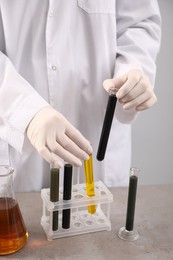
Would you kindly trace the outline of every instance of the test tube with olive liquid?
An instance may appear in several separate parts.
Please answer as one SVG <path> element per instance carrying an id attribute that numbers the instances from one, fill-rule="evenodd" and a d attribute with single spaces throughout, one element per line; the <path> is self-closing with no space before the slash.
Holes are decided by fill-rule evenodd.
<path id="1" fill-rule="evenodd" d="M 138 173 L 138 169 L 134 168 L 131 168 L 130 172 L 129 183 L 129 190 L 128 195 L 127 210 L 126 221 L 126 225 L 125 227 L 127 231 L 131 231 L 133 230 L 134 222 L 135 209 L 136 197 L 137 189 L 138 175 L 135 173 Z"/>
<path id="2" fill-rule="evenodd" d="M 118 235 L 121 239 L 129 241 L 135 241 L 139 238 L 139 234 L 137 230 L 137 229 L 134 228 L 134 222 L 135 208 L 136 198 L 137 188 L 138 176 L 140 172 L 140 170 L 139 169 L 135 167 L 131 167 L 130 169 L 129 184 L 128 196 L 127 207 L 126 222 L 125 227 L 120 228 Z"/>

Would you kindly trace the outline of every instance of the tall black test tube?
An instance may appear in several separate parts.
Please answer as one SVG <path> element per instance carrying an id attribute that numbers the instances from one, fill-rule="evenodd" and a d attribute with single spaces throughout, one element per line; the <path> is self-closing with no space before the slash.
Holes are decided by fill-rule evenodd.
<path id="1" fill-rule="evenodd" d="M 63 192 L 63 200 L 69 200 L 71 199 L 72 183 L 72 165 L 70 164 L 65 164 L 64 169 L 64 175 Z M 66 229 L 70 228 L 70 216 L 71 210 L 69 209 L 64 209 L 62 213 L 62 228 Z"/>
<path id="2" fill-rule="evenodd" d="M 59 199 L 59 169 L 57 168 L 51 168 L 50 181 L 50 201 L 55 202 L 57 202 Z M 56 231 L 58 228 L 58 211 L 53 211 L 52 228 L 53 231 Z"/>
<path id="3" fill-rule="evenodd" d="M 111 94 L 112 95 L 109 95 L 108 101 L 106 109 L 106 111 L 103 124 L 102 130 L 99 143 L 97 154 L 97 160 L 102 161 L 104 159 L 106 150 L 109 137 L 111 127 L 114 113 L 116 105 L 117 100 L 116 96 Z"/>

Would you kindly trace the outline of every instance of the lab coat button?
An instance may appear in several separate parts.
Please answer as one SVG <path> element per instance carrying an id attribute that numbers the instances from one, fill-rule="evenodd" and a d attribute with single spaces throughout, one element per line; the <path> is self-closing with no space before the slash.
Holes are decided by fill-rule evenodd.
<path id="1" fill-rule="evenodd" d="M 52 65 L 52 70 L 54 70 L 54 71 L 58 68 L 54 65 Z"/>
<path id="2" fill-rule="evenodd" d="M 53 12 L 50 12 L 49 15 L 49 17 L 53 17 Z"/>

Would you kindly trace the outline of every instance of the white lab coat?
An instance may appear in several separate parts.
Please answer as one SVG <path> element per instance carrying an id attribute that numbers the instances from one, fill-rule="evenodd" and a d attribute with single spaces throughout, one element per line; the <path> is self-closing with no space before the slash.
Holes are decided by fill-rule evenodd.
<path id="1" fill-rule="evenodd" d="M 30 144 L 26 136 L 26 127 L 35 114 L 48 103 L 65 116 L 92 143 L 94 160 L 95 180 L 102 179 L 108 186 L 127 185 L 131 154 L 131 123 L 136 115 L 135 111 L 124 111 L 118 102 L 104 162 L 99 162 L 95 159 L 97 151 L 108 95 L 102 87 L 103 80 L 121 75 L 134 68 L 140 68 L 149 76 L 153 84 L 155 76 L 155 61 L 159 49 L 160 33 L 160 15 L 156 0 L 136 0 L 132 1 L 126 0 L 81 0 L 0 0 L 0 128 L 0 164 L 10 164 L 15 168 L 14 185 L 16 191 L 38 191 L 43 187 L 49 187 L 49 165 L 41 158 Z M 83 178 L 83 171 L 81 167 L 81 178 Z"/>

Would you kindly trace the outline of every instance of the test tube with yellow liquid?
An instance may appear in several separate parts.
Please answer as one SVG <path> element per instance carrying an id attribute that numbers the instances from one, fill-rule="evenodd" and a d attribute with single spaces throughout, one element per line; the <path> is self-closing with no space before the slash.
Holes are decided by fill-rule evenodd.
<path id="1" fill-rule="evenodd" d="M 86 184 L 86 192 L 87 196 L 93 196 L 95 195 L 94 184 L 94 177 L 93 168 L 92 153 L 89 158 L 89 159 L 84 161 L 85 176 Z M 88 211 L 90 214 L 94 214 L 96 211 L 96 205 L 91 205 L 89 206 L 88 207 Z"/>

